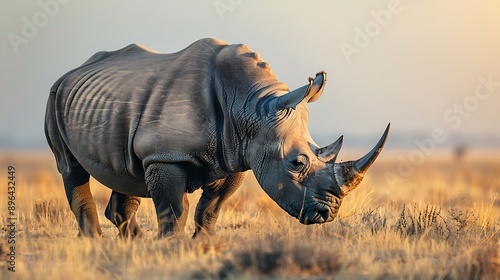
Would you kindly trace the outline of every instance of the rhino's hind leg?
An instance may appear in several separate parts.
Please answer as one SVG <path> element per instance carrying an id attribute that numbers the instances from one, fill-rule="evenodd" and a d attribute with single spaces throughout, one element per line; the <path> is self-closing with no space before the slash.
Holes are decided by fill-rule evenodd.
<path id="1" fill-rule="evenodd" d="M 64 152 L 60 154 L 56 147 L 52 146 L 57 160 L 58 168 L 62 175 L 65 190 L 70 207 L 77 220 L 79 227 L 79 236 L 86 236 L 93 237 L 102 235 L 102 231 L 99 223 L 96 206 L 92 195 L 90 189 L 89 183 L 90 175 L 76 160 L 65 146 L 61 145 Z"/>
<path id="2" fill-rule="evenodd" d="M 99 223 L 97 213 L 96 206 L 90 191 L 89 182 L 90 175 L 80 164 L 73 155 L 70 150 L 66 145 L 59 131 L 56 119 L 55 104 L 55 92 L 51 91 L 47 104 L 44 130 L 49 145 L 55 156 L 58 170 L 62 176 L 66 194 L 72 211 L 77 219 L 79 226 L 79 236 L 101 236 L 102 232 Z"/>
<path id="3" fill-rule="evenodd" d="M 79 226 L 79 236 L 88 236 L 93 237 L 102 235 L 102 231 L 100 227 L 95 203 L 90 191 L 89 182 L 89 174 L 80 166 L 71 168 L 70 174 L 64 174 L 63 178 L 66 194 L 72 211 L 77 219 Z"/>
<path id="4" fill-rule="evenodd" d="M 155 163 L 148 166 L 146 173 L 146 183 L 151 197 L 154 203 L 156 211 L 158 223 L 158 237 L 164 237 L 179 234 L 184 234 L 184 229 L 187 219 L 189 209 L 189 205 L 186 192 L 187 180 L 187 175 L 184 169 L 176 165 L 170 164 Z"/>
<path id="5" fill-rule="evenodd" d="M 102 231 L 100 227 L 95 203 L 92 196 L 90 191 L 89 182 L 85 183 L 85 184 L 75 187 L 72 196 L 72 200 L 70 203 L 71 209 L 77 219 L 79 226 L 79 236 L 88 236 L 93 237 L 102 235 Z"/>
<path id="6" fill-rule="evenodd" d="M 203 186 L 203 193 L 197 205 L 195 215 L 195 232 L 193 236 L 194 237 L 198 236 L 201 232 L 212 236 L 215 232 L 215 226 L 222 204 L 238 189 L 246 178 L 246 172 L 242 172 L 233 174 L 224 179 L 218 180 L 210 184 Z"/>
<path id="7" fill-rule="evenodd" d="M 140 228 L 136 220 L 136 213 L 140 204 L 140 197 L 131 196 L 120 193 L 113 191 L 105 211 L 106 218 L 110 220 L 119 230 L 119 237 L 137 237 L 142 235 Z"/>

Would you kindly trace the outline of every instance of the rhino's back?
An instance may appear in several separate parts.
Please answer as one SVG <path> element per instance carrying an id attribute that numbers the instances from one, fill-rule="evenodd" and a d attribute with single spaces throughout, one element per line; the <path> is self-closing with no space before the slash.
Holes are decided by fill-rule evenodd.
<path id="1" fill-rule="evenodd" d="M 143 162 L 146 157 L 155 156 L 181 161 L 203 151 L 208 143 L 206 130 L 213 121 L 213 101 L 211 80 L 212 62 L 218 51 L 226 43 L 209 39 L 204 39 L 196 42 L 180 52 L 169 54 L 157 54 L 137 45 L 130 45 L 114 52 L 98 52 L 81 66 L 68 73 L 57 82 L 51 91 L 56 94 L 55 108 L 58 128 L 65 142 L 75 157 L 91 175 L 106 185 L 118 191 L 136 195 L 148 195 L 145 188 Z"/>

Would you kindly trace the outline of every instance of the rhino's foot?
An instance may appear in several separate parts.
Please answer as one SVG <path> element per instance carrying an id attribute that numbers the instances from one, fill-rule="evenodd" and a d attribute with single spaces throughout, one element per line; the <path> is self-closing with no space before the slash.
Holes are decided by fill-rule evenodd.
<path id="1" fill-rule="evenodd" d="M 190 239 L 188 235 L 187 236 L 183 230 L 181 231 L 176 231 L 170 232 L 158 231 L 158 234 L 157 234 L 155 239 L 158 240 L 162 240 L 179 241 L 185 241 Z"/>
<path id="2" fill-rule="evenodd" d="M 188 208 L 183 208 L 187 210 L 185 212 L 184 210 L 178 219 L 168 217 L 169 215 L 160 216 L 158 219 L 158 233 L 157 238 L 183 237 L 187 237 L 184 231 L 184 227 L 186 224 Z M 185 196 L 185 202 L 184 206 L 186 207 L 187 200 L 187 196 Z"/>
<path id="3" fill-rule="evenodd" d="M 103 237 L 103 234 L 100 228 L 98 229 L 100 230 L 89 232 L 90 231 L 84 232 L 83 232 L 80 230 L 77 236 L 80 238 L 98 238 Z"/>
<path id="4" fill-rule="evenodd" d="M 135 219 L 124 222 L 120 225 L 118 226 L 119 232 L 119 233 L 118 237 L 123 238 L 138 238 L 142 237 L 142 232 L 134 217 L 134 218 Z"/>
<path id="5" fill-rule="evenodd" d="M 202 228 L 198 226 L 197 226 L 194 233 L 192 237 L 194 239 L 200 239 L 209 238 L 217 236 L 217 234 L 215 230 L 215 226 L 210 229 Z"/>
<path id="6" fill-rule="evenodd" d="M 136 213 L 138 208 L 140 204 L 140 197 L 130 196 L 113 191 L 105 211 L 105 217 L 109 220 L 118 228 L 119 232 L 119 237 L 125 238 L 129 238 L 140 237 L 142 234 L 139 226 L 136 220 Z"/>
<path id="7" fill-rule="evenodd" d="M 215 227 L 222 204 L 241 186 L 247 175 L 246 171 L 230 175 L 226 178 L 220 179 L 205 185 L 202 187 L 203 191 L 202 195 L 197 205 L 195 215 L 195 232 L 192 238 L 196 238 L 200 236 L 211 237 L 215 236 Z"/>
<path id="8" fill-rule="evenodd" d="M 174 236 L 184 232 L 184 228 L 186 223 L 189 210 L 189 202 L 185 191 L 188 184 L 186 171 L 180 166 L 174 164 L 152 163 L 147 167 L 145 177 L 149 192 L 155 206 L 158 224 L 158 238 Z"/>

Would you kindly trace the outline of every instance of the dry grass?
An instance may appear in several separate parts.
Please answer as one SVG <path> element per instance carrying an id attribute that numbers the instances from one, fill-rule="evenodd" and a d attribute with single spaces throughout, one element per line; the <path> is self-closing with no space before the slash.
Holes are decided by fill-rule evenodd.
<path id="1" fill-rule="evenodd" d="M 156 220 L 152 202 L 144 198 L 138 213 L 138 220 L 145 234 L 144 238 L 136 240 L 123 240 L 116 237 L 118 231 L 102 215 L 111 191 L 94 181 L 92 187 L 105 237 L 98 239 L 77 238 L 77 225 L 66 201 L 62 184 L 50 154 L 35 152 L 12 153 L 2 152 L 0 167 L 0 186 L 7 186 L 7 165 L 14 164 L 17 168 L 17 196 L 18 230 L 16 238 L 16 279 L 186 279 L 212 279 L 299 278 L 400 279 L 500 279 L 500 201 L 497 196 L 500 189 L 500 164 L 498 155 L 469 157 L 458 163 L 445 155 L 429 158 L 409 178 L 390 185 L 384 175 L 389 171 L 397 174 L 398 162 L 396 155 L 386 153 L 378 160 L 359 188 L 346 198 L 336 221 L 323 225 L 304 226 L 277 207 L 258 186 L 253 178 L 249 178 L 243 187 L 228 202 L 222 212 L 217 226 L 218 236 L 210 240 L 193 240 L 186 238 L 155 240 Z M 2 187 L 0 197 L 0 227 L 4 236 L 0 239 L 0 279 L 12 279 L 12 273 L 6 270 L 7 234 L 6 227 L 7 209 L 6 188 Z M 186 232 L 189 236 L 194 230 L 192 218 L 195 202 L 201 193 L 197 192 L 190 196 L 192 206 Z"/>

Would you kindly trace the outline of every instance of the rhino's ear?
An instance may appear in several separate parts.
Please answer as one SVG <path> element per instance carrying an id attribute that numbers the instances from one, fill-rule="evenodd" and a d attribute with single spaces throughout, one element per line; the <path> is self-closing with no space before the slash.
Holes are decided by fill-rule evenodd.
<path id="1" fill-rule="evenodd" d="M 284 109 L 291 108 L 295 109 L 297 105 L 303 101 L 309 102 L 313 102 L 317 100 L 321 95 L 323 91 L 326 80 L 326 72 L 319 72 L 314 79 L 309 77 L 309 84 L 301 87 L 290 92 L 282 96 L 278 97 L 275 101 L 275 109 L 280 110 Z"/>

